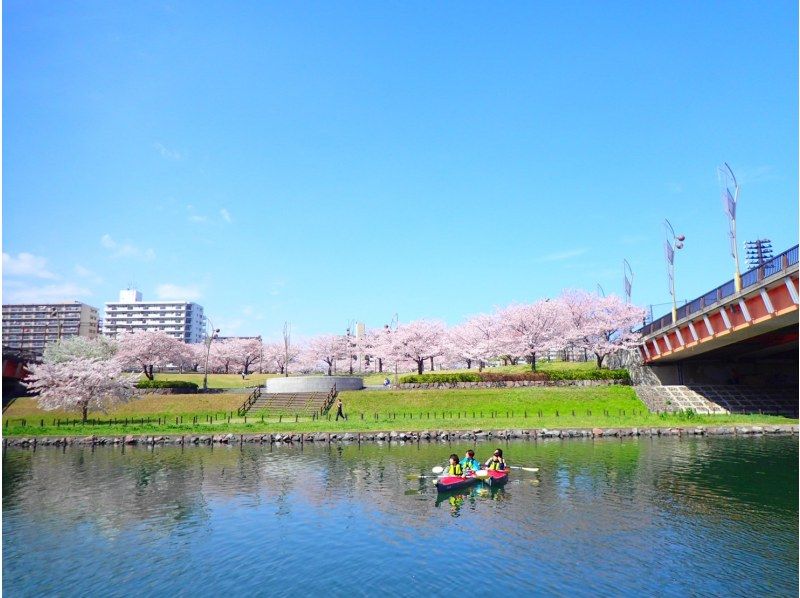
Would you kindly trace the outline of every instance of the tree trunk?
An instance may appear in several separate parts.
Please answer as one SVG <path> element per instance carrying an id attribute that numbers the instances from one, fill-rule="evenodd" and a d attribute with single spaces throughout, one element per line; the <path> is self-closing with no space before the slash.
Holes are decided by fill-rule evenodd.
<path id="1" fill-rule="evenodd" d="M 471 359 L 467 359 L 466 361 L 467 365 L 467 369 L 471 369 L 472 360 Z"/>
<path id="2" fill-rule="evenodd" d="M 536 355 L 534 351 L 530 356 L 531 370 L 531 371 L 535 371 L 536 369 Z"/>
<path id="3" fill-rule="evenodd" d="M 88 402 L 84 403 L 83 403 L 81 410 L 82 410 L 82 422 L 85 424 L 87 420 L 88 412 Z"/>
<path id="4" fill-rule="evenodd" d="M 604 359 L 604 356 L 597 353 L 595 353 L 596 357 L 597 368 L 599 369 L 602 368 L 602 364 Z"/>
<path id="5" fill-rule="evenodd" d="M 147 365 L 143 365 L 143 372 L 147 379 L 152 380 L 152 374 L 148 372 L 148 368 Z"/>
<path id="6" fill-rule="evenodd" d="M 478 364 L 479 368 L 479 372 L 482 372 L 485 364 L 483 360 L 479 360 Z"/>
<path id="7" fill-rule="evenodd" d="M 327 375 L 330 376 L 332 376 L 332 366 L 329 362 L 328 365 L 328 371 Z"/>
<path id="8" fill-rule="evenodd" d="M 415 359 L 415 360 L 417 364 L 418 374 L 422 374 L 423 373 L 424 365 L 424 359 Z"/>
<path id="9" fill-rule="evenodd" d="M 430 358 L 430 369 L 432 373 L 434 370 L 434 358 L 432 355 Z"/>
<path id="10" fill-rule="evenodd" d="M 382 358 L 378 358 L 378 373 L 382 373 L 383 371 L 383 362 Z"/>

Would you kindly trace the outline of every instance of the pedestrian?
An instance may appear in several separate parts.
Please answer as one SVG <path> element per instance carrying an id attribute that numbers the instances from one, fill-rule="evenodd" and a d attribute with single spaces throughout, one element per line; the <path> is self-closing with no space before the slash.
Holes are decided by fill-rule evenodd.
<path id="1" fill-rule="evenodd" d="M 346 421 L 347 420 L 347 416 L 343 413 L 343 404 L 341 398 L 337 399 L 337 409 L 336 420 L 337 422 L 340 416 Z"/>

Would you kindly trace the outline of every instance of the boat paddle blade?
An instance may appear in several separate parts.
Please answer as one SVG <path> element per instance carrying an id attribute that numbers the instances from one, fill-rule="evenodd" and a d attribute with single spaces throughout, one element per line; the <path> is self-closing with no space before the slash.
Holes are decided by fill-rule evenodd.
<path id="1" fill-rule="evenodd" d="M 479 478 L 480 479 L 486 479 L 489 475 L 487 470 L 483 469 L 475 471 L 475 477 Z"/>
<path id="2" fill-rule="evenodd" d="M 444 468 L 440 466 L 436 466 L 431 469 L 432 473 L 436 474 L 440 474 L 444 472 Z"/>

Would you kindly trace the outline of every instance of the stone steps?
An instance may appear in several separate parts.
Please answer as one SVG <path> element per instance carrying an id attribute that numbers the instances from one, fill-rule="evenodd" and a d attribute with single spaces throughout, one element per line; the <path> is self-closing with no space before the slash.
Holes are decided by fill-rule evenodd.
<path id="1" fill-rule="evenodd" d="M 662 412 L 675 412 L 690 409 L 695 412 L 703 414 L 758 413 L 783 415 L 794 417 L 798 417 L 798 389 L 790 387 L 786 388 L 765 388 L 735 385 L 681 385 L 647 386 L 634 386 L 637 396 L 651 411 Z"/>

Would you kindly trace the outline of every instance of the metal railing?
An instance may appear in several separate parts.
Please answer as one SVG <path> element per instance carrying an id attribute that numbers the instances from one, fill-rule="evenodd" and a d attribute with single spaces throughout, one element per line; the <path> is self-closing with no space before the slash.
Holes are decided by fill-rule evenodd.
<path id="1" fill-rule="evenodd" d="M 261 395 L 261 387 L 256 387 L 242 405 L 238 408 L 237 413 L 238 416 L 242 416 L 246 415 L 249 410 Z"/>
<path id="2" fill-rule="evenodd" d="M 749 270 L 742 274 L 742 286 L 743 290 L 798 263 L 798 245 L 796 245 L 769 260 L 760 267 Z M 677 313 L 678 320 L 688 317 L 705 309 L 735 294 L 735 284 L 733 280 L 729 280 L 718 287 L 678 308 Z M 636 331 L 643 335 L 647 335 L 672 325 L 672 315 L 669 313 L 649 323 Z"/>

